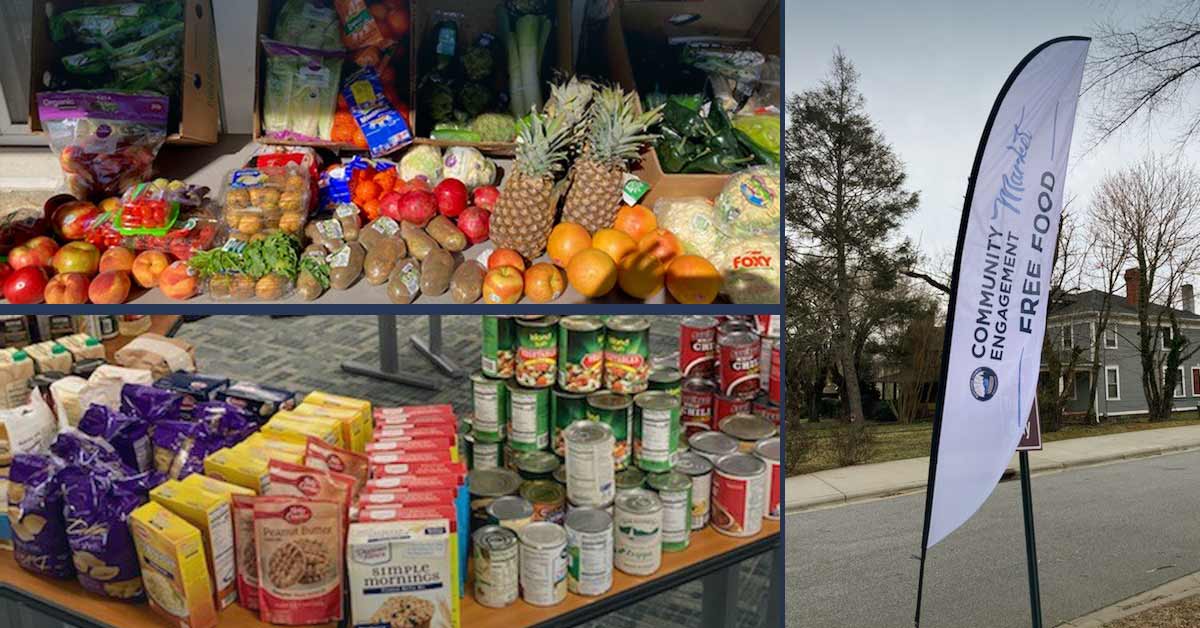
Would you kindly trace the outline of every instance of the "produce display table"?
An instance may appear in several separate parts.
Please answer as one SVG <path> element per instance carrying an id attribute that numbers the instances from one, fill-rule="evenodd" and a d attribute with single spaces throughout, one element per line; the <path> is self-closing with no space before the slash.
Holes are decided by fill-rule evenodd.
<path id="1" fill-rule="evenodd" d="M 567 626 L 594 619 L 685 583 L 705 576 L 705 625 L 713 627 L 725 625 L 725 612 L 736 613 L 737 590 L 719 590 L 737 579 L 730 576 L 741 561 L 775 550 L 780 544 L 778 522 L 765 521 L 762 534 L 747 538 L 726 537 L 708 528 L 693 535 L 691 547 L 683 553 L 664 553 L 662 568 L 651 577 L 634 577 L 615 571 L 613 589 L 603 597 L 585 598 L 569 594 L 563 604 L 551 607 L 535 607 L 520 601 L 504 609 L 491 609 L 478 605 L 469 593 L 463 598 L 462 621 L 464 628 L 514 628 L 538 625 Z M 165 620 L 151 610 L 148 604 L 132 604 L 104 599 L 86 592 L 74 580 L 60 581 L 35 576 L 18 567 L 10 552 L 0 550 L 0 615 L 14 618 L 14 625 L 23 628 L 39 628 L 54 625 L 48 618 L 83 627 L 158 628 L 166 625 Z M 219 628 L 265 627 L 252 612 L 236 605 L 219 613 Z M 774 606 L 783 603 L 780 597 L 767 602 Z"/>

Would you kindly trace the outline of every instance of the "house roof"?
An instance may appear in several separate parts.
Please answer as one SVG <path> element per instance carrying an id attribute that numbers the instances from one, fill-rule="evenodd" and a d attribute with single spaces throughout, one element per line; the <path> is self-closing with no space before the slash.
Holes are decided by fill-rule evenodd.
<path id="1" fill-rule="evenodd" d="M 1100 312 L 1106 293 L 1099 290 L 1088 290 L 1082 292 L 1065 294 L 1056 302 L 1050 314 L 1052 316 L 1061 316 Z M 1112 313 L 1117 314 L 1137 315 L 1137 308 L 1128 304 L 1124 295 L 1112 294 L 1110 304 Z M 1152 315 L 1167 311 L 1173 311 L 1178 319 L 1200 321 L 1200 315 L 1184 310 L 1151 303 L 1150 306 Z"/>

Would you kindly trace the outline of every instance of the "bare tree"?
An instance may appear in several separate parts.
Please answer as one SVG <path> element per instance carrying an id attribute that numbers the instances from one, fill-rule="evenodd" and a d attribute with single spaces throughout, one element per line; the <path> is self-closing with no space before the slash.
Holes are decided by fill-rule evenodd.
<path id="1" fill-rule="evenodd" d="M 1182 334 L 1173 308 L 1186 277 L 1195 272 L 1200 262 L 1200 223 L 1200 180 L 1192 168 L 1151 155 L 1125 170 L 1108 176 L 1101 182 L 1096 198 L 1094 218 L 1119 241 L 1127 243 L 1129 260 L 1138 272 L 1138 285 L 1128 288 L 1136 292 L 1138 331 L 1137 345 L 1141 364 L 1141 381 L 1151 421 L 1169 418 L 1173 402 L 1173 391 L 1178 381 L 1177 366 L 1195 354 L 1200 345 L 1190 348 L 1188 339 Z"/>
<path id="2" fill-rule="evenodd" d="M 1200 80 L 1200 3 L 1195 0 L 1175 0 L 1148 21 L 1134 29 L 1123 28 L 1111 23 L 1101 24 L 1094 36 L 1094 53 L 1088 65 L 1085 93 L 1091 93 L 1098 105 L 1093 116 L 1098 145 L 1139 116 L 1149 121 L 1155 114 L 1165 110 L 1180 109 L 1186 118 L 1179 137 L 1181 143 L 1192 140 L 1200 130 L 1200 101 L 1189 97 Z"/>
<path id="3" fill-rule="evenodd" d="M 1043 380 L 1038 389 L 1038 404 L 1043 427 L 1047 431 L 1057 431 L 1063 425 L 1068 401 L 1075 396 L 1075 374 L 1083 352 L 1082 346 L 1072 343 L 1072 347 L 1064 348 L 1060 343 L 1062 336 L 1048 331 L 1043 340 L 1042 355 Z M 1064 204 L 1052 262 L 1050 285 L 1048 290 L 1049 304 L 1048 312 L 1052 313 L 1065 305 L 1081 285 L 1086 251 L 1080 239 L 1078 222 L 1072 209 L 1073 197 Z M 1073 325 L 1074 321 L 1068 318 L 1064 324 Z"/>
<path id="4" fill-rule="evenodd" d="M 1087 281 L 1101 293 L 1099 305 L 1090 346 L 1090 370 L 1087 417 L 1096 417 L 1095 407 L 1100 378 L 1101 355 L 1104 347 L 1104 340 L 1111 320 L 1114 295 L 1122 280 L 1122 274 L 1130 256 L 1130 245 L 1114 228 L 1112 221 L 1105 220 L 1104 215 L 1113 212 L 1111 206 L 1120 199 L 1110 197 L 1111 190 L 1102 185 L 1095 196 L 1094 203 L 1090 209 L 1088 227 Z"/>
<path id="5" fill-rule="evenodd" d="M 895 397 L 890 404 L 898 423 L 910 423 L 920 418 L 926 403 L 934 394 L 933 386 L 938 377 L 945 330 L 939 323 L 940 311 L 937 299 L 929 298 L 922 305 L 898 330 L 897 336 L 891 344 L 892 350 L 884 353 L 885 358 L 897 368 Z"/>

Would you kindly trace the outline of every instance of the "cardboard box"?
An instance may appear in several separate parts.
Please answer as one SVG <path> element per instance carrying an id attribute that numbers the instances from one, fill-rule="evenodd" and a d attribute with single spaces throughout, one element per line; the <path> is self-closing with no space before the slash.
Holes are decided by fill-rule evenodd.
<path id="1" fill-rule="evenodd" d="M 201 534 L 198 529 L 156 502 L 149 502 L 133 511 L 129 517 L 129 526 L 136 546 L 144 584 L 152 607 L 170 621 L 168 625 L 182 628 L 208 628 L 216 626 L 218 622 Z"/>
<path id="2" fill-rule="evenodd" d="M 211 0 L 181 0 L 184 4 L 183 74 L 179 101 L 181 109 L 178 129 L 168 129 L 167 143 L 187 145 L 215 144 L 220 130 L 220 82 L 215 31 Z M 65 11 L 86 4 L 117 4 L 125 0 L 33 0 L 32 24 L 31 83 L 29 94 L 29 125 L 32 132 L 40 133 L 44 132 L 37 110 L 37 92 L 45 90 L 43 78 L 51 69 L 57 58 L 55 47 L 49 36 L 48 10 Z"/>
<path id="3" fill-rule="evenodd" d="M 269 486 L 268 465 L 268 458 L 261 456 L 257 456 L 243 450 L 234 451 L 226 447 L 210 454 L 204 461 L 204 474 L 209 477 L 240 486 L 248 489 L 259 495 L 263 494 Z"/>
<path id="4" fill-rule="evenodd" d="M 236 572 L 234 551 L 231 503 L 229 494 L 212 493 L 193 483 L 185 484 L 177 480 L 170 480 L 149 491 L 151 501 L 158 503 L 200 530 L 204 544 L 218 609 L 226 608 L 235 602 L 237 593 L 235 576 Z"/>

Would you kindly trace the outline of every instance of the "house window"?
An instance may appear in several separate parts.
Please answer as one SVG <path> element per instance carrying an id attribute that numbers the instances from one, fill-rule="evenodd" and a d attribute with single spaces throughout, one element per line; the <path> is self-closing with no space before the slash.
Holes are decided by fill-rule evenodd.
<path id="1" fill-rule="evenodd" d="M 1104 346 L 1110 349 L 1114 349 L 1118 348 L 1118 338 L 1116 328 L 1112 329 L 1106 329 L 1104 333 Z"/>
<path id="2" fill-rule="evenodd" d="M 1074 349 L 1073 328 L 1071 325 L 1067 325 L 1061 328 L 1062 342 L 1062 347 L 1065 349 Z"/>
<path id="3" fill-rule="evenodd" d="M 1193 366 L 1191 369 L 1192 391 L 1192 396 L 1200 396 L 1200 367 Z"/>
<path id="4" fill-rule="evenodd" d="M 1161 348 L 1168 351 L 1171 339 L 1171 328 L 1165 327 L 1160 328 L 1160 334 Z"/>
<path id="5" fill-rule="evenodd" d="M 1183 379 L 1184 375 L 1182 366 L 1178 370 L 1175 384 L 1173 390 L 1173 396 L 1176 398 L 1180 398 L 1185 396 L 1185 387 Z M 1163 384 L 1166 385 L 1166 370 L 1164 367 L 1163 372 Z"/>
<path id="6" fill-rule="evenodd" d="M 1119 375 L 1119 366 L 1110 366 L 1105 368 L 1106 400 L 1120 400 Z"/>
<path id="7" fill-rule="evenodd" d="M 0 144 L 11 143 L 28 143 L 22 140 L 36 139 L 44 144 L 45 139 L 37 138 L 29 134 L 28 117 L 32 23 L 32 2 L 0 2 Z"/>

